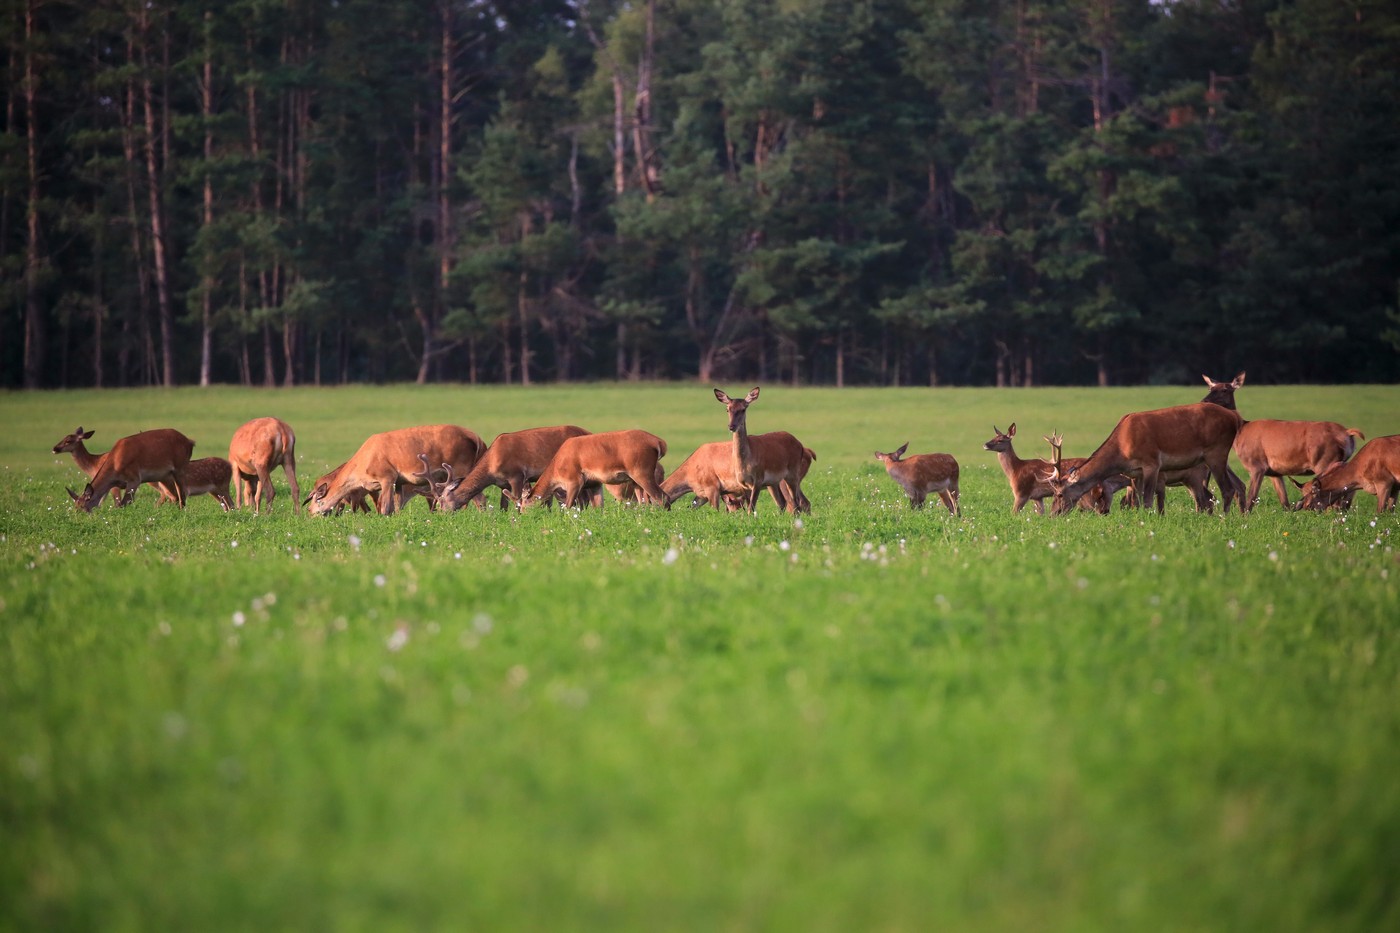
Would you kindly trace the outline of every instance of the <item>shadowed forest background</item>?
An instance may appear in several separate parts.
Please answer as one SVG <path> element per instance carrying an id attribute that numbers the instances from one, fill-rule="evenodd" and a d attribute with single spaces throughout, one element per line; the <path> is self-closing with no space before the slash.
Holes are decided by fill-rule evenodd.
<path id="1" fill-rule="evenodd" d="M 589 0 L 0 0 L 0 62 L 5 90 L 0 168 L 0 384 L 9 387 L 233 383 L 282 385 L 401 380 L 517 383 L 597 379 L 673 379 L 875 385 L 1160 383 L 1247 371 L 1260 382 L 1395 382 L 1400 373 L 1400 6 L 1389 0 Z"/>

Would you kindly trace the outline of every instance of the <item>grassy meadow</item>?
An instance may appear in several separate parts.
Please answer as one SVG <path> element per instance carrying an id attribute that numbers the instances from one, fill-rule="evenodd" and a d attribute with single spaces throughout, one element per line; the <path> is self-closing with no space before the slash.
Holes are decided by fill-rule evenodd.
<path id="1" fill-rule="evenodd" d="M 647 428 L 667 439 L 672 469 L 700 442 L 725 438 L 725 413 L 706 385 L 78 391 L 0 396 L 0 930 L 708 930 L 1365 931 L 1400 928 L 1400 562 L 1397 518 L 1362 493 L 1350 515 L 1283 512 L 1267 485 L 1253 514 L 1196 515 L 1184 490 L 1169 490 L 1167 512 L 1012 516 L 1006 481 L 982 442 L 1014 420 L 1021 456 L 1045 456 L 1044 433 L 1064 432 L 1066 456 L 1086 455 L 1124 412 L 1198 401 L 1205 386 L 1120 389 L 796 389 L 769 384 L 749 412 L 750 431 L 791 430 L 819 455 L 805 484 L 813 512 L 794 521 L 764 498 L 755 517 L 683 507 L 432 514 L 417 500 L 396 516 L 294 517 L 281 471 L 273 514 L 225 513 L 206 495 L 181 513 L 144 488 L 131 507 L 76 514 L 63 488 L 84 478 L 52 445 L 79 425 L 95 430 L 93 452 L 141 428 L 175 426 L 196 440 L 195 456 L 226 455 L 229 436 L 246 419 L 274 413 L 296 428 L 302 491 L 373 432 L 415 424 L 457 422 L 484 436 L 541 424 Z M 1337 419 L 1372 436 L 1400 432 L 1400 387 L 1244 387 L 1238 400 L 1245 417 Z M 962 465 L 962 518 L 933 502 L 915 513 L 871 454 L 910 442 L 910 452 L 949 451 Z"/>

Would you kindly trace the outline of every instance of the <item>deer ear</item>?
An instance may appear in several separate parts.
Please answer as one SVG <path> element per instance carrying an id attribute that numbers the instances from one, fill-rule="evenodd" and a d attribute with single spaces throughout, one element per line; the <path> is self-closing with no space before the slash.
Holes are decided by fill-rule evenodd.
<path id="1" fill-rule="evenodd" d="M 907 450 L 910 442 L 906 442 L 894 452 L 895 459 L 902 457 Z"/>
<path id="2" fill-rule="evenodd" d="M 756 386 L 750 391 L 746 397 L 746 402 L 751 403 L 757 399 L 760 392 L 760 388 Z"/>
<path id="3" fill-rule="evenodd" d="M 64 486 L 71 499 L 77 502 L 80 498 L 79 494 L 75 493 L 71 488 Z"/>
<path id="4" fill-rule="evenodd" d="M 1012 422 L 1006 432 L 1008 437 L 1014 437 L 1016 433 L 1016 423 Z"/>
<path id="5" fill-rule="evenodd" d="M 1237 389 L 1243 386 L 1245 382 L 1245 378 L 1246 374 L 1245 371 L 1241 371 L 1237 376 L 1233 382 L 1232 385 Z"/>
<path id="6" fill-rule="evenodd" d="M 95 429 L 89 431 L 83 432 L 80 427 L 78 432 L 83 439 L 89 439 L 95 434 Z"/>
<path id="7" fill-rule="evenodd" d="M 726 404 L 730 401 L 730 397 L 719 388 L 714 388 L 714 393 L 718 401 Z"/>
<path id="8" fill-rule="evenodd" d="M 1215 381 L 1210 377 L 1206 375 L 1202 374 L 1202 377 L 1205 384 L 1211 387 L 1215 386 Z"/>

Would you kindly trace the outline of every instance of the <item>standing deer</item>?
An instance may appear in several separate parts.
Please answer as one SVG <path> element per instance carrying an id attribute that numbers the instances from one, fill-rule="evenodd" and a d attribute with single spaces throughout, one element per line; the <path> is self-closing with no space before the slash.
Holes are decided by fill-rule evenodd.
<path id="1" fill-rule="evenodd" d="M 372 435 L 347 462 L 335 470 L 322 491 L 319 483 L 310 500 L 309 513 L 315 515 L 327 514 L 344 503 L 366 495 L 376 496 L 379 513 L 389 516 L 403 505 L 412 494 L 428 492 L 427 481 L 420 470 L 420 454 L 427 457 L 429 463 L 450 464 L 453 469 L 465 473 L 471 470 L 486 448 L 477 433 L 455 425 L 433 425 L 401 429 Z M 437 479 L 435 469 L 431 478 Z"/>
<path id="2" fill-rule="evenodd" d="M 1249 487 L 1244 499 L 1246 509 L 1255 507 L 1264 477 L 1270 478 L 1282 506 L 1289 509 L 1289 499 L 1284 478 L 1294 476 L 1319 476 L 1335 464 L 1348 460 L 1355 450 L 1356 440 L 1366 438 L 1361 431 L 1328 421 L 1261 420 L 1244 421 L 1233 445 L 1234 451 L 1249 475 Z M 1210 390 L 1205 400 L 1236 411 L 1235 391 L 1244 385 L 1245 373 L 1241 372 L 1232 382 L 1222 383 L 1202 375 Z"/>
<path id="3" fill-rule="evenodd" d="M 667 445 L 663 439 L 649 432 L 633 429 L 575 436 L 564 440 L 522 504 L 522 509 L 551 504 L 556 495 L 560 497 L 564 506 L 571 508 L 580 503 L 581 497 L 594 491 L 599 486 L 631 482 L 641 489 L 653 503 L 659 503 L 669 510 L 670 501 L 657 482 L 658 462 L 666 453 Z"/>
<path id="4" fill-rule="evenodd" d="M 538 480 L 565 440 L 591 433 L 575 424 L 527 429 L 499 434 L 466 476 L 454 477 L 450 473 L 445 481 L 433 489 L 438 506 L 447 511 L 459 509 L 469 501 L 477 500 L 486 488 L 494 485 L 501 489 L 500 508 L 504 510 L 509 502 L 519 503 L 528 486 Z"/>
<path id="5" fill-rule="evenodd" d="M 958 487 L 959 465 L 953 456 L 943 453 L 932 453 L 903 458 L 908 446 L 908 441 L 895 451 L 887 453 L 876 451 L 874 457 L 883 463 L 888 475 L 902 487 L 908 497 L 913 508 L 922 510 L 928 493 L 936 492 L 951 514 L 960 515 L 959 491 Z"/>
<path id="6" fill-rule="evenodd" d="M 1062 514 L 1072 508 L 1089 489 L 1117 473 L 1128 474 L 1142 492 L 1144 501 L 1154 495 L 1159 513 L 1164 511 L 1165 489 L 1161 479 L 1164 471 L 1183 470 L 1204 462 L 1222 490 L 1226 512 L 1237 495 L 1238 478 L 1231 484 L 1227 462 L 1231 446 L 1239 429 L 1240 417 L 1235 413 L 1211 402 L 1126 414 L 1098 449 L 1080 466 L 1071 470 L 1055 490 L 1054 514 Z"/>
<path id="7" fill-rule="evenodd" d="M 76 465 L 90 479 L 95 475 L 101 460 L 106 454 L 95 455 L 87 450 L 84 442 L 95 434 L 95 430 L 85 431 L 80 425 L 74 432 L 62 438 L 51 450 L 56 454 L 66 452 L 71 453 Z M 115 487 L 110 494 L 114 505 L 123 506 L 130 500 L 123 496 L 123 490 Z"/>
<path id="8" fill-rule="evenodd" d="M 1400 487 L 1400 434 L 1373 438 L 1349 461 L 1336 463 L 1325 469 L 1313 480 L 1302 487 L 1302 499 L 1297 508 L 1321 511 L 1334 506 L 1348 509 L 1355 494 L 1359 489 L 1377 497 L 1377 514 L 1395 508 L 1397 491 Z"/>
<path id="9" fill-rule="evenodd" d="M 998 453 L 998 461 L 1008 481 L 1013 497 L 1013 514 L 1020 512 L 1029 500 L 1039 515 L 1044 513 L 1043 501 L 1053 496 L 1054 492 L 1046 479 L 1053 471 L 1056 464 L 1039 459 L 1023 460 L 1016 455 L 1012 443 L 1018 427 L 1013 421 L 1005 433 L 993 425 L 994 437 L 984 443 L 984 449 Z M 1075 461 L 1065 461 L 1067 469 Z"/>
<path id="10" fill-rule="evenodd" d="M 232 465 L 226 460 L 217 456 L 190 461 L 179 474 L 186 498 L 207 494 L 211 495 L 220 505 L 224 511 L 231 511 L 234 507 L 229 491 L 233 473 Z M 156 506 L 177 500 L 176 492 L 171 483 L 162 481 L 156 485 L 161 494 Z"/>
<path id="11" fill-rule="evenodd" d="M 810 511 L 810 503 L 801 489 L 801 481 L 815 455 L 794 436 L 787 432 L 772 432 L 752 438 L 748 434 L 746 422 L 748 407 L 759 397 L 760 387 L 755 387 L 743 399 L 733 399 L 717 387 L 713 391 L 718 401 L 725 405 L 728 416 L 728 428 L 732 436 L 731 456 L 733 470 L 740 489 L 744 508 L 751 513 L 755 512 L 759 492 L 764 488 L 775 488 L 775 501 L 782 497 L 782 507 L 791 514 L 801 511 Z"/>
<path id="12" fill-rule="evenodd" d="M 97 469 L 81 495 L 67 489 L 77 508 L 90 513 L 111 490 L 122 489 L 124 497 L 130 497 L 143 482 L 166 482 L 172 486 L 176 501 L 181 508 L 185 506 L 186 497 L 180 474 L 188 464 L 195 442 L 174 429 L 156 429 L 120 438 L 100 460 Z"/>
<path id="13" fill-rule="evenodd" d="M 237 505 L 240 509 L 246 504 L 253 504 L 256 515 L 261 513 L 265 496 L 266 505 L 269 510 L 275 497 L 275 490 L 269 474 L 278 466 L 282 466 L 290 486 L 294 512 L 300 512 L 300 497 L 295 464 L 295 435 L 288 424 L 275 417 L 262 417 L 245 423 L 236 430 L 230 443 L 228 460 L 234 469 L 237 489 Z"/>

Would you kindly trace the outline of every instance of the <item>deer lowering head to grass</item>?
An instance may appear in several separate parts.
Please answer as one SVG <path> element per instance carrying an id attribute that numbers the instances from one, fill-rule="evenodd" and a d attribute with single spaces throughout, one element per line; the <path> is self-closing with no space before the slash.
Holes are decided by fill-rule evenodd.
<path id="1" fill-rule="evenodd" d="M 320 515 L 337 510 L 340 505 L 368 495 L 375 497 L 380 514 L 388 515 L 400 508 L 411 495 L 429 492 L 428 481 L 422 473 L 420 454 L 433 464 L 449 464 L 454 471 L 464 474 L 471 470 L 486 448 L 476 432 L 453 425 L 430 425 L 385 432 L 371 436 L 347 462 L 328 475 L 323 491 L 319 482 L 309 502 L 309 514 Z M 445 480 L 445 472 L 435 467 L 430 473 L 434 481 Z"/>
<path id="2" fill-rule="evenodd" d="M 564 440 L 522 504 L 522 509 L 551 504 L 557 496 L 568 509 L 583 504 L 582 498 L 601 486 L 632 482 L 645 493 L 649 501 L 669 509 L 671 503 L 657 481 L 659 461 L 666 453 L 667 445 L 663 439 L 649 432 L 633 429 L 575 436 Z"/>
<path id="3" fill-rule="evenodd" d="M 262 417 L 245 423 L 236 430 L 230 442 L 228 459 L 235 472 L 237 491 L 237 505 L 240 509 L 246 504 L 253 504 L 255 514 L 260 514 L 264 505 L 270 510 L 276 492 L 270 477 L 271 471 L 281 465 L 290 486 L 294 513 L 300 511 L 300 496 L 296 472 L 295 435 L 288 423 L 274 417 Z"/>
<path id="4" fill-rule="evenodd" d="M 575 424 L 533 428 L 499 434 L 466 476 L 453 476 L 448 465 L 442 465 L 449 475 L 442 483 L 433 485 L 433 493 L 439 508 L 449 511 L 459 509 L 468 502 L 479 500 L 487 487 L 496 486 L 501 489 L 500 508 L 505 509 L 508 503 L 518 503 L 524 493 L 541 475 L 565 440 L 591 433 Z"/>
<path id="5" fill-rule="evenodd" d="M 376 510 L 378 506 L 378 492 L 368 493 L 365 489 L 349 493 L 332 511 L 333 515 L 342 513 L 347 505 L 351 507 L 353 513 L 363 512 L 367 513 L 371 511 L 371 500 Z M 311 493 L 301 504 L 305 508 L 315 497 L 324 497 L 330 487 L 347 464 L 343 463 L 320 477 L 314 482 Z"/>
<path id="6" fill-rule="evenodd" d="M 731 458 L 733 471 L 745 509 L 751 513 L 756 510 L 757 498 L 763 488 L 775 489 L 774 498 L 790 513 L 810 510 L 810 503 L 801 489 L 801 483 L 815 455 L 790 433 L 781 431 L 750 437 L 747 430 L 747 410 L 759 396 L 761 388 L 755 387 L 742 399 L 734 399 L 718 388 L 713 390 L 718 401 L 725 405 L 728 416 L 728 428 L 731 433 Z"/>
<path id="7" fill-rule="evenodd" d="M 959 465 L 952 455 L 941 453 L 922 454 L 904 458 L 908 447 L 907 442 L 893 452 L 875 452 L 874 457 L 883 463 L 889 476 L 901 486 L 915 509 L 922 509 L 930 492 L 936 493 L 952 515 L 960 514 L 958 482 L 959 476 Z"/>
<path id="8" fill-rule="evenodd" d="M 120 489 L 123 496 L 129 498 L 143 482 L 168 483 L 173 489 L 176 503 L 183 509 L 186 497 L 180 475 L 189 462 L 194 442 L 175 429 L 156 429 L 120 438 L 102 458 L 92 478 L 81 495 L 69 489 L 69 494 L 79 509 L 90 513 L 110 491 Z"/>
<path id="9" fill-rule="evenodd" d="M 88 451 L 85 445 L 85 440 L 93 438 L 94 430 L 85 431 L 80 425 L 73 433 L 65 436 L 53 447 L 53 453 L 57 454 L 66 452 L 71 454 L 78 468 L 90 479 L 94 476 L 104 454 L 94 454 Z M 114 505 L 125 505 L 128 501 L 123 495 L 124 490 L 115 487 L 110 493 Z"/>
<path id="10" fill-rule="evenodd" d="M 187 502 L 190 497 L 207 494 L 213 497 L 226 512 L 235 508 L 229 491 L 234 469 L 228 461 L 219 457 L 210 457 L 190 461 L 179 474 Z M 176 491 L 171 483 L 163 481 L 156 484 L 161 494 L 156 506 L 177 500 Z"/>
<path id="11" fill-rule="evenodd" d="M 1087 491 L 1117 473 L 1128 474 L 1143 493 L 1143 499 L 1155 495 L 1157 511 L 1164 511 L 1164 486 L 1161 480 L 1163 471 L 1184 470 L 1204 462 L 1223 492 L 1226 512 L 1237 495 L 1238 478 L 1229 473 L 1227 462 L 1231 446 L 1240 427 L 1240 418 L 1236 413 L 1211 402 L 1126 414 L 1098 449 L 1078 467 L 1069 471 L 1062 486 L 1055 491 L 1054 514 L 1062 514 L 1072 508 Z"/>
<path id="12" fill-rule="evenodd" d="M 1374 438 L 1367 443 L 1348 461 L 1335 463 L 1325 469 L 1314 479 L 1302 487 L 1302 498 L 1297 508 L 1321 511 L 1335 506 L 1343 510 L 1349 509 L 1356 491 L 1364 491 L 1377 497 L 1377 515 L 1395 507 L 1397 493 L 1400 489 L 1400 434 Z"/>

